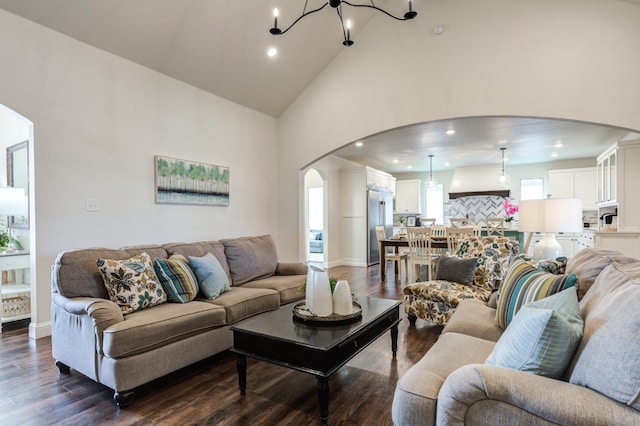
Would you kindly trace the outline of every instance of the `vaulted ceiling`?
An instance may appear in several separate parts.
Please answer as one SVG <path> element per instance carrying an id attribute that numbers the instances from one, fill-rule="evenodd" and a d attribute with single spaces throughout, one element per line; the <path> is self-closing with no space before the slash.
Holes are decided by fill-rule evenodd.
<path id="1" fill-rule="evenodd" d="M 272 8 L 278 7 L 280 28 L 292 22 L 302 13 L 305 1 L 299 0 L 0 0 L 0 8 L 38 23 L 66 35 L 263 113 L 278 117 L 343 49 L 342 32 L 336 12 L 329 7 L 303 20 L 284 36 L 272 36 L 268 30 L 273 24 Z M 553 160 L 548 150 L 561 139 L 565 147 L 558 152 L 559 159 L 593 157 L 605 146 L 628 133 L 622 130 L 565 121 L 498 117 L 487 117 L 479 119 L 428 123 L 382 133 L 365 140 L 366 150 L 348 146 L 336 154 L 387 171 L 407 171 L 410 164 L 413 171 L 427 170 L 429 153 L 448 159 L 451 167 L 477 162 L 480 158 L 499 158 L 498 146 L 508 140 L 512 164 Z M 376 13 L 370 10 L 349 8 L 349 17 L 354 23 L 352 38 L 358 43 L 358 33 Z M 374 3 L 402 16 L 407 6 L 404 1 L 380 0 Z M 419 19 L 428 13 L 426 0 L 412 0 Z M 308 10 L 324 5 L 325 0 L 308 0 Z M 443 134 L 450 126 L 459 127 L 455 136 Z M 387 20 L 389 27 L 414 24 Z M 279 53 L 273 57 L 267 56 L 267 50 L 276 47 Z M 639 5 L 640 0 L 618 0 Z M 433 165 L 441 169 L 449 167 L 438 162 Z M 536 141 L 538 149 L 525 148 Z"/>

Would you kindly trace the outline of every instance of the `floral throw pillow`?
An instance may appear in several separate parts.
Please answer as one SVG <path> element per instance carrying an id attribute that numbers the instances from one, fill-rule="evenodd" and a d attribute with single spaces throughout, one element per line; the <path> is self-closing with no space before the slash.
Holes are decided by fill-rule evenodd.
<path id="1" fill-rule="evenodd" d="M 153 262 L 148 254 L 144 253 L 126 260 L 97 259 L 96 263 L 103 277 L 104 283 L 111 300 L 116 303 L 124 314 L 130 313 L 166 302 L 167 296 L 161 285 L 154 270 Z"/>

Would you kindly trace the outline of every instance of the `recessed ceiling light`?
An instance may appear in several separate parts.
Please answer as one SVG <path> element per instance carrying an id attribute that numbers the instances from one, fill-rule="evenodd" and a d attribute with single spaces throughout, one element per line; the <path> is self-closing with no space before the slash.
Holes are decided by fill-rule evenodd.
<path id="1" fill-rule="evenodd" d="M 557 141 L 555 145 L 554 146 L 554 147 L 559 148 L 563 147 L 563 143 L 561 141 Z"/>
<path id="2" fill-rule="evenodd" d="M 444 165 L 445 167 L 449 167 L 450 165 L 450 163 L 449 162 L 445 162 Z"/>
<path id="3" fill-rule="evenodd" d="M 393 162 L 395 164 L 396 164 L 400 161 L 398 159 L 394 159 Z"/>
<path id="4" fill-rule="evenodd" d="M 408 164 L 407 169 L 412 169 L 412 167 L 413 166 L 409 165 Z"/>
<path id="5" fill-rule="evenodd" d="M 446 131 L 447 136 L 448 135 L 452 135 L 456 133 L 456 131 L 454 129 L 450 129 Z"/>
<path id="6" fill-rule="evenodd" d="M 357 147 L 361 147 L 363 146 L 363 142 L 359 141 L 355 143 L 356 148 Z"/>
<path id="7" fill-rule="evenodd" d="M 269 48 L 267 52 L 267 54 L 269 57 L 273 57 L 277 55 L 277 49 L 275 48 Z"/>
<path id="8" fill-rule="evenodd" d="M 551 157 L 556 157 L 559 155 L 555 152 L 552 152 L 551 155 Z"/>

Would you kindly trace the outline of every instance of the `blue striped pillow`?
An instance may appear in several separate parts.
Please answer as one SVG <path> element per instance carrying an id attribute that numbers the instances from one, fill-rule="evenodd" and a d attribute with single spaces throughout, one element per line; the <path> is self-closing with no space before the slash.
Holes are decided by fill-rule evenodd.
<path id="1" fill-rule="evenodd" d="M 520 309 L 496 344 L 486 363 L 515 369 L 553 378 L 560 378 L 571 360 L 576 349 L 582 338 L 584 325 L 577 298 L 577 291 L 575 287 L 571 287 L 556 294 L 525 305 Z"/>
<path id="2" fill-rule="evenodd" d="M 170 301 L 178 303 L 186 303 L 193 300 L 197 296 L 199 288 L 197 279 L 185 257 L 178 255 L 174 255 L 167 259 L 155 258 L 155 270 L 161 284 L 165 290 Z"/>

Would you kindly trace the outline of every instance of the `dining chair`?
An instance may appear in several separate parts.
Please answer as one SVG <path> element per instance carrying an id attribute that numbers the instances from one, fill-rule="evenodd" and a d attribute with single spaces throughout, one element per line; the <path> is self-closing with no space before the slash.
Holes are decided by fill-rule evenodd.
<path id="1" fill-rule="evenodd" d="M 436 218 L 422 218 L 424 219 L 420 219 L 421 226 L 426 227 L 431 227 L 435 226 L 436 222 Z"/>
<path id="2" fill-rule="evenodd" d="M 396 253 L 392 251 L 391 252 L 387 250 L 385 254 L 385 261 L 395 261 L 396 272 L 397 270 L 401 278 L 402 273 L 401 268 L 402 262 L 404 259 L 405 269 L 405 273 L 407 277 L 407 282 L 409 282 L 408 255 L 407 253 Z M 376 226 L 375 228 L 378 245 L 380 256 L 382 255 L 382 249 L 381 240 L 387 239 L 385 228 L 384 226 Z M 389 249 L 386 246 L 385 249 Z M 381 256 L 379 260 L 382 260 Z"/>
<path id="3" fill-rule="evenodd" d="M 487 236 L 498 235 L 504 237 L 504 218 L 498 218 L 494 217 L 492 218 L 486 218 L 485 220 L 487 231 Z"/>
<path id="4" fill-rule="evenodd" d="M 450 218 L 450 222 L 452 227 L 461 227 L 466 226 L 470 223 L 469 222 L 468 218 L 464 217 L 460 217 L 456 218 Z"/>
<path id="5" fill-rule="evenodd" d="M 464 237 L 471 236 L 474 234 L 474 227 L 462 227 L 456 228 L 450 227 L 446 228 L 447 248 L 447 254 L 452 255 L 456 252 L 460 239 Z"/>
<path id="6" fill-rule="evenodd" d="M 432 279 L 432 271 L 439 255 L 433 252 L 431 244 L 433 236 L 433 232 L 432 228 L 427 227 L 425 228 L 416 228 L 408 229 L 409 260 L 411 264 L 412 277 L 411 281 L 418 281 L 420 276 L 420 270 L 422 265 L 427 266 L 427 277 L 430 282 Z M 413 278 L 415 273 L 415 280 Z"/>
<path id="7" fill-rule="evenodd" d="M 482 227 L 478 225 L 473 227 L 473 235 L 477 237 L 481 237 L 482 235 Z"/>

